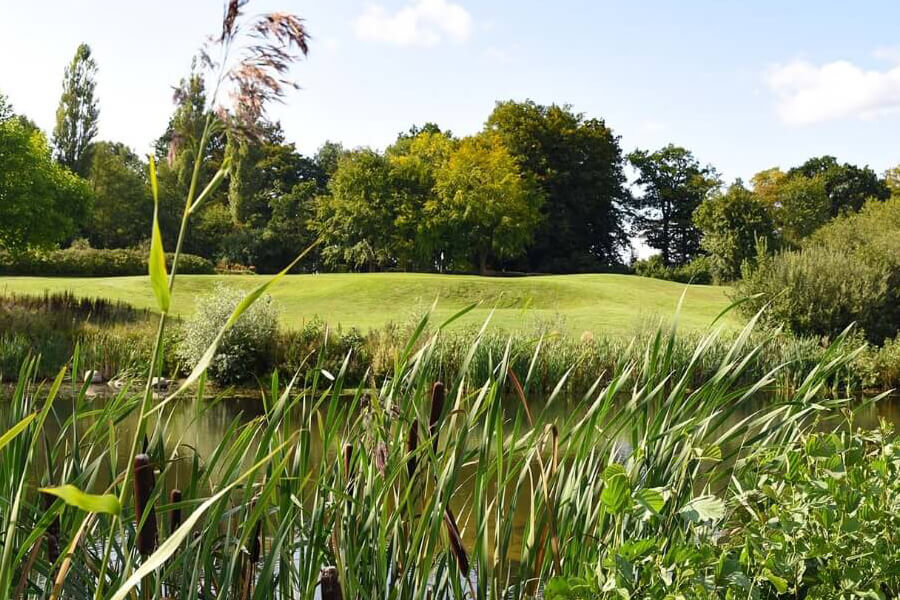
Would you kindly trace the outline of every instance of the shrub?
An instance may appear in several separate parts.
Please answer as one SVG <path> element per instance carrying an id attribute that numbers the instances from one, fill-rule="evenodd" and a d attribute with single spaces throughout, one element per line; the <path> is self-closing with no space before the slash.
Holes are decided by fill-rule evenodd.
<path id="1" fill-rule="evenodd" d="M 97 249 L 80 246 L 43 252 L 39 251 L 17 254 L 0 252 L 0 275 L 57 276 L 81 276 L 90 277 L 147 275 L 147 252 L 135 249 Z M 198 256 L 181 254 L 178 265 L 178 272 L 185 274 L 214 274 L 214 268 L 211 262 Z M 170 267 L 172 255 L 168 254 L 167 261 Z"/>
<path id="2" fill-rule="evenodd" d="M 735 298 L 751 298 L 743 306 L 748 313 L 753 313 L 768 304 L 764 319 L 784 326 L 796 334 L 834 336 L 853 322 L 857 322 L 870 342 L 880 345 L 886 339 L 895 337 L 900 329 L 900 199 L 889 202 L 869 202 L 861 213 L 840 217 L 814 234 L 802 250 L 782 253 L 773 257 L 761 257 L 756 268 L 744 268 L 744 280 L 735 287 Z"/>
<path id="3" fill-rule="evenodd" d="M 661 255 L 657 254 L 645 259 L 637 261 L 633 264 L 634 273 L 640 276 L 693 284 L 710 284 L 713 280 L 709 259 L 704 256 L 697 257 L 687 264 L 678 267 L 664 265 Z"/>
<path id="4" fill-rule="evenodd" d="M 256 374 L 265 373 L 272 365 L 277 334 L 277 310 L 270 296 L 265 296 L 248 308 L 224 336 L 208 370 L 209 376 L 218 383 L 227 384 L 245 380 Z M 178 346 L 178 357 L 191 368 L 197 365 L 201 358 L 244 296 L 241 290 L 220 284 L 209 294 L 199 299 L 194 315 L 184 323 L 182 339 Z"/>

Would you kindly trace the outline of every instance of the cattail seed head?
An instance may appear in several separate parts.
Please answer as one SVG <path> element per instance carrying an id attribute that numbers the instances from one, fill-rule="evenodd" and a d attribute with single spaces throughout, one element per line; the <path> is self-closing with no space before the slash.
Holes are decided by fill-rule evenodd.
<path id="1" fill-rule="evenodd" d="M 181 507 L 176 507 L 172 509 L 170 517 L 170 534 L 177 530 L 182 522 Z M 182 500 L 182 491 L 176 488 L 171 490 L 170 495 L 170 504 L 179 504 Z"/>
<path id="2" fill-rule="evenodd" d="M 133 472 L 135 507 L 135 526 L 139 528 L 137 535 L 137 544 L 140 554 L 145 557 L 151 554 L 156 548 L 157 536 L 157 523 L 153 507 L 149 506 L 150 500 L 155 484 L 155 478 L 149 456 L 145 454 L 138 454 L 134 459 Z"/>
<path id="3" fill-rule="evenodd" d="M 444 519 L 450 543 L 451 550 L 456 560 L 458 568 L 462 576 L 468 578 L 470 568 L 468 555 L 463 545 L 459 529 L 452 511 L 448 507 L 444 513 Z"/>
<path id="4" fill-rule="evenodd" d="M 59 555 L 59 539 L 60 521 L 58 512 L 46 529 L 47 552 L 48 562 L 55 563 Z M 48 512 L 52 507 L 56 498 L 48 494 L 42 494 L 42 501 L 45 512 Z"/>
<path id="5" fill-rule="evenodd" d="M 417 468 L 417 461 L 415 454 L 418 444 L 418 421 L 414 419 L 410 427 L 407 438 L 407 445 L 406 447 L 408 455 L 407 464 L 408 474 L 410 478 L 413 478 Z"/>
<path id="6" fill-rule="evenodd" d="M 437 425 L 443 413 L 445 398 L 445 388 L 443 382 L 435 382 L 432 387 L 431 402 L 431 407 L 429 423 L 429 435 L 432 437 L 435 450 L 437 449 Z"/>
<path id="7" fill-rule="evenodd" d="M 342 600 L 342 593 L 337 568 L 333 566 L 329 566 L 322 569 L 320 574 L 321 600 Z"/>

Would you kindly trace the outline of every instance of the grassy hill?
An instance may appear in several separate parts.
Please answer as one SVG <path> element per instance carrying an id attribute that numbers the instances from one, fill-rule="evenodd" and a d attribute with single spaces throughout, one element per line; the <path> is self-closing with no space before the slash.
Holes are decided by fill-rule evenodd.
<path id="1" fill-rule="evenodd" d="M 482 300 L 482 305 L 460 322 L 470 325 L 481 324 L 493 307 L 497 307 L 493 323 L 508 330 L 534 328 L 539 322 L 576 336 L 587 330 L 595 334 L 628 335 L 649 321 L 672 318 L 680 296 L 687 289 L 680 317 L 681 326 L 692 329 L 705 328 L 729 303 L 725 288 L 682 284 L 628 275 L 600 274 L 505 278 L 404 273 L 288 275 L 273 290 L 282 314 L 282 323 L 289 327 L 296 327 L 317 316 L 331 324 L 367 330 L 390 322 L 408 323 L 420 315 L 438 298 L 438 318 L 448 316 L 472 302 Z M 80 296 L 101 297 L 126 301 L 138 307 L 155 307 L 146 277 L 76 278 L 2 277 L 0 281 L 0 293 L 21 293 L 38 294 L 68 290 Z M 193 309 L 196 298 L 213 290 L 218 281 L 248 289 L 263 281 L 262 276 L 217 276 L 185 275 L 178 278 L 173 309 L 177 314 L 188 315 Z M 726 324 L 736 327 L 740 324 L 740 316 L 732 314 L 726 318 Z"/>

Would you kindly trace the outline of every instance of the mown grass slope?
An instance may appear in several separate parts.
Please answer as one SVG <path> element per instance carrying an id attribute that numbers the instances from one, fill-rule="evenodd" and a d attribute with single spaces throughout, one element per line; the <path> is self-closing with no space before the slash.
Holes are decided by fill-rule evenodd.
<path id="1" fill-rule="evenodd" d="M 505 278 L 405 273 L 379 273 L 373 274 L 288 275 L 272 291 L 282 313 L 282 323 L 288 327 L 297 327 L 317 316 L 333 326 L 356 327 L 366 330 L 390 323 L 408 323 L 417 318 L 437 299 L 437 318 L 447 317 L 472 302 L 481 301 L 481 305 L 460 322 L 469 325 L 480 324 L 495 307 L 493 324 L 507 330 L 527 330 L 541 325 L 577 336 L 588 330 L 594 334 L 627 335 L 648 324 L 673 318 L 681 293 L 686 292 L 679 319 L 680 326 L 690 329 L 705 328 L 729 303 L 726 288 L 682 284 L 628 275 L 598 274 Z M 101 297 L 126 301 L 140 308 L 154 308 L 154 300 L 146 277 L 75 278 L 2 277 L 0 281 L 0 292 L 37 294 L 68 290 L 80 296 Z M 220 282 L 248 289 L 262 282 L 263 276 L 219 276 L 186 275 L 178 277 L 173 308 L 175 313 L 186 316 L 192 311 L 196 298 L 211 291 Z M 724 319 L 727 326 L 738 327 L 740 316 L 731 313 Z"/>

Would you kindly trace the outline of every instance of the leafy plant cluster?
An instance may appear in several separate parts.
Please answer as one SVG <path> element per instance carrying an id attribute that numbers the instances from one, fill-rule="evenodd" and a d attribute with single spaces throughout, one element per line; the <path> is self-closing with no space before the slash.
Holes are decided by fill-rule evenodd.
<path id="1" fill-rule="evenodd" d="M 93 277 L 146 275 L 147 271 L 147 251 L 140 249 L 99 249 L 76 246 L 59 250 L 37 250 L 25 253 L 10 253 L 0 251 L 0 275 L 58 276 Z M 214 266 L 206 259 L 195 255 L 181 254 L 179 261 L 179 270 L 186 274 L 211 274 L 215 272 Z M 170 254 L 165 258 L 170 266 L 174 256 Z"/>
<path id="2" fill-rule="evenodd" d="M 897 450 L 898 439 L 891 426 L 884 422 L 875 430 L 854 430 L 852 419 L 822 432 L 808 432 L 784 445 L 759 449 L 745 459 L 728 489 L 725 500 L 704 501 L 700 509 L 682 512 L 684 518 L 703 517 L 713 526 L 697 530 L 692 542 L 684 544 L 656 538 L 631 538 L 611 548 L 596 574 L 550 580 L 544 592 L 548 600 L 603 598 L 736 598 L 759 599 L 792 598 L 822 599 L 841 598 L 893 598 L 900 592 L 898 534 L 900 499 L 900 457 Z M 644 510 L 644 501 L 630 502 L 623 491 L 622 506 L 636 516 Z"/>

